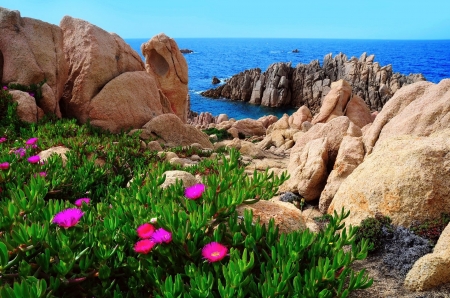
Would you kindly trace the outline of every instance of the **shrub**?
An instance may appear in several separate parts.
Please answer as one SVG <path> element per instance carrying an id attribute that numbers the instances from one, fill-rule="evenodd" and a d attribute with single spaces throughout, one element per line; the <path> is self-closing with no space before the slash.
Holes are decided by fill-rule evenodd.
<path id="1" fill-rule="evenodd" d="M 370 217 L 363 220 L 360 225 L 357 229 L 356 238 L 357 243 L 363 241 L 363 239 L 367 239 L 371 245 L 369 249 L 370 252 L 375 252 L 382 248 L 384 235 L 383 232 L 383 228 L 387 229 L 392 230 L 391 222 L 390 218 L 379 213 L 377 213 L 374 217 Z"/>
<path id="2" fill-rule="evenodd" d="M 410 229 L 417 235 L 424 238 L 429 240 L 431 245 L 434 246 L 438 240 L 443 231 L 450 222 L 450 214 L 442 213 L 439 218 L 426 220 L 422 222 L 417 222 L 413 223 Z"/>
<path id="3" fill-rule="evenodd" d="M 211 135 L 215 134 L 217 137 L 219 142 L 220 141 L 230 139 L 232 139 L 232 136 L 227 130 L 223 129 L 211 128 L 210 128 L 203 130 L 207 135 Z"/>

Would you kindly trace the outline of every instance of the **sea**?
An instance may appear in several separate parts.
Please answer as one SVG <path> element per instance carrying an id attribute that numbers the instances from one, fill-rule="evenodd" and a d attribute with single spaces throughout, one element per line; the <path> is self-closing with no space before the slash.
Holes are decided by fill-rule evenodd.
<path id="1" fill-rule="evenodd" d="M 259 68 L 264 72 L 272 63 L 283 62 L 291 62 L 293 67 L 300 63 L 307 64 L 314 60 L 319 60 L 321 66 L 325 55 L 332 53 L 333 57 L 340 53 L 346 54 L 348 58 L 354 56 L 359 58 L 363 52 L 376 55 L 374 61 L 383 66 L 391 64 L 393 71 L 406 75 L 412 73 L 422 73 L 427 80 L 436 83 L 445 78 L 450 78 L 450 40 L 356 40 L 334 39 L 278 39 L 248 38 L 174 38 L 180 49 L 191 49 L 193 53 L 184 55 L 188 64 L 189 88 L 191 110 L 198 113 L 203 112 L 209 112 L 215 116 L 224 113 L 237 120 L 247 118 L 257 119 L 265 115 L 274 115 L 280 117 L 285 113 L 291 114 L 296 110 L 290 109 L 272 108 L 224 99 L 212 99 L 201 96 L 201 92 L 218 86 L 211 83 L 214 75 L 222 81 L 242 71 L 253 68 Z M 141 44 L 150 40 L 148 39 L 125 39 L 126 42 L 142 56 L 140 49 Z M 295 54 L 292 50 L 299 50 Z"/>

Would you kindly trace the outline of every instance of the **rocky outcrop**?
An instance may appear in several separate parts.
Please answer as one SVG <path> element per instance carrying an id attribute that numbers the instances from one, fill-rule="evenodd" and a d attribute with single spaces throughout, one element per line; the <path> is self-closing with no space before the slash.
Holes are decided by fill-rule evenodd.
<path id="1" fill-rule="evenodd" d="M 183 123 L 186 123 L 189 109 L 188 92 L 188 69 L 186 60 L 180 51 L 175 41 L 167 36 L 163 33 L 154 36 L 149 42 L 142 44 L 141 49 L 142 53 L 145 57 L 145 65 L 146 71 L 156 79 L 159 88 L 168 99 L 175 114 L 181 119 Z"/>
<path id="2" fill-rule="evenodd" d="M 64 57 L 63 46 L 63 31 L 57 26 L 39 20 L 28 18 L 22 18 L 19 11 L 13 11 L 0 7 L 0 83 L 4 85 L 11 83 L 16 83 L 24 85 L 37 84 L 46 80 L 42 87 L 42 91 L 43 98 L 36 104 L 46 113 L 50 113 L 61 117 L 59 102 L 63 92 L 64 85 L 68 76 L 68 63 Z"/>
<path id="3" fill-rule="evenodd" d="M 396 91 L 405 85 L 426 79 L 420 74 L 411 74 L 406 76 L 398 73 L 394 73 L 391 65 L 381 66 L 374 59 L 374 55 L 367 56 L 364 52 L 359 59 L 353 57 L 349 59 L 345 54 L 341 53 L 332 58 L 332 54 L 325 55 L 322 66 L 317 59 L 308 64 L 299 64 L 294 68 L 288 63 L 277 63 L 270 65 L 263 74 L 259 68 L 247 70 L 232 77 L 223 86 L 203 92 L 201 95 L 212 98 L 220 98 L 220 97 L 273 107 L 293 107 L 297 108 L 303 105 L 307 106 L 314 115 L 318 112 L 323 98 L 327 95 L 331 87 L 331 83 L 342 79 L 347 80 L 353 90 L 353 94 L 362 98 L 371 110 L 380 110 Z"/>
<path id="4" fill-rule="evenodd" d="M 9 91 L 12 96 L 14 101 L 18 103 L 16 112 L 18 116 L 22 121 L 30 123 L 36 123 L 44 116 L 44 112 L 41 108 L 37 106 L 34 97 L 30 96 L 27 92 L 17 90 Z"/>
<path id="5" fill-rule="evenodd" d="M 64 36 L 64 49 L 65 55 L 70 67 L 69 77 L 65 85 L 64 92 L 61 104 L 61 108 L 65 116 L 77 118 L 80 122 L 85 123 L 89 118 L 89 114 L 91 107 L 91 100 L 98 95 L 104 86 L 113 79 L 123 73 L 133 71 L 141 71 L 145 70 L 142 60 L 137 53 L 116 34 L 109 33 L 102 29 L 83 20 L 65 16 L 60 23 Z"/>

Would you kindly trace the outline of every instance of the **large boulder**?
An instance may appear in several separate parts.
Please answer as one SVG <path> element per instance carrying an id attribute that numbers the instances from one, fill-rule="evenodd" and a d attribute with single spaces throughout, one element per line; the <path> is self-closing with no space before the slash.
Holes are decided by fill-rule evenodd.
<path id="1" fill-rule="evenodd" d="M 44 111 L 36 105 L 35 98 L 31 96 L 26 92 L 21 91 L 17 90 L 10 91 L 14 101 L 17 102 L 17 114 L 20 119 L 25 122 L 31 123 L 35 123 L 39 121 L 44 115 Z"/>
<path id="2" fill-rule="evenodd" d="M 330 214 L 343 208 L 350 211 L 350 215 L 346 220 L 346 224 L 359 225 L 362 220 L 368 217 L 374 217 L 377 212 L 390 217 L 394 225 L 410 226 L 413 221 L 417 220 L 422 221 L 427 219 L 439 217 L 442 212 L 450 212 L 450 185 L 447 180 L 450 174 L 450 128 L 427 137 L 421 137 L 405 135 L 400 137 L 395 137 L 378 142 L 372 153 L 351 173 L 339 187 L 328 210 Z"/>
<path id="3" fill-rule="evenodd" d="M 374 122 L 370 111 L 367 105 L 362 98 L 356 95 L 351 98 L 346 107 L 345 114 L 354 124 L 361 128 L 362 128 L 368 124 Z"/>
<path id="4" fill-rule="evenodd" d="M 153 118 L 164 113 L 171 113 L 170 104 L 167 99 L 158 88 L 154 78 L 144 71 L 136 71 L 134 72 L 126 72 L 109 81 L 95 97 L 90 102 L 90 110 L 88 115 L 90 119 L 91 124 L 108 130 L 115 133 L 132 128 L 140 128 Z"/>
<path id="5" fill-rule="evenodd" d="M 312 115 L 310 111 L 307 106 L 303 105 L 295 112 L 290 116 L 288 121 L 291 128 L 299 129 L 299 131 L 302 127 L 302 124 L 306 121 L 311 122 L 312 120 Z"/>
<path id="6" fill-rule="evenodd" d="M 436 245 L 433 250 L 433 252 L 422 257 L 416 261 L 413 267 L 408 273 L 405 280 L 405 286 L 411 290 L 421 291 L 430 289 L 431 288 L 446 283 L 450 283 L 450 225 L 449 223 L 442 233 Z"/>
<path id="7" fill-rule="evenodd" d="M 181 119 L 174 114 L 168 114 L 156 116 L 143 126 L 143 129 L 156 135 L 162 141 L 167 144 L 174 146 L 189 146 L 194 143 L 198 143 L 204 148 L 213 148 L 213 144 L 209 140 L 208 136 L 204 133 L 192 126 L 182 122 Z"/>
<path id="8" fill-rule="evenodd" d="M 246 136 L 261 136 L 265 134 L 266 133 L 266 129 L 260 121 L 248 118 L 240 120 L 239 120 L 232 124 L 232 127 L 238 130 L 238 131 Z"/>
<path id="9" fill-rule="evenodd" d="M 142 53 L 145 57 L 145 67 L 147 72 L 155 78 L 160 88 L 171 104 L 171 108 L 184 124 L 186 123 L 189 109 L 188 92 L 188 70 L 187 63 L 183 55 L 180 51 L 175 41 L 162 33 L 155 36 L 148 42 L 142 44 L 141 49 Z"/>
<path id="10" fill-rule="evenodd" d="M 124 40 L 114 33 L 109 33 L 102 29 L 84 20 L 73 18 L 69 16 L 65 16 L 60 23 L 63 32 L 64 40 L 64 53 L 70 67 L 69 77 L 65 85 L 64 90 L 63 97 L 61 101 L 61 108 L 63 115 L 76 118 L 83 123 L 87 122 L 91 108 L 91 100 L 98 95 L 104 86 L 113 79 L 126 72 L 141 71 L 145 70 L 143 62 L 139 54 L 132 49 Z"/>
<path id="11" fill-rule="evenodd" d="M 352 93 L 352 89 L 348 82 L 344 80 L 340 80 L 331 84 L 331 89 L 325 97 L 320 108 L 319 112 L 312 120 L 312 124 L 321 123 L 325 123 L 330 121 L 335 118 L 340 116 L 344 116 L 346 107 Z"/>
<path id="12" fill-rule="evenodd" d="M 60 27 L 39 20 L 28 18 L 22 18 L 19 12 L 0 7 L 0 84 L 16 83 L 26 85 L 37 84 L 44 81 L 42 93 L 43 97 L 38 104 L 45 113 L 51 113 L 61 117 L 59 101 L 63 93 L 64 85 L 68 77 L 68 63 L 64 57 L 63 46 L 63 33 Z"/>

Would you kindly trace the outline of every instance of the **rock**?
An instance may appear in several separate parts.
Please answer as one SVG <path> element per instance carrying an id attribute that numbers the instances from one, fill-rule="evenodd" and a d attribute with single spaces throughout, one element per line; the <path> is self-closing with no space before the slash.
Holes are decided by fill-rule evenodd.
<path id="1" fill-rule="evenodd" d="M 126 72 L 116 77 L 107 83 L 102 89 L 90 102 L 88 106 L 90 110 L 88 116 L 92 125 L 108 130 L 115 133 L 133 128 L 140 128 L 149 121 L 155 117 L 163 114 L 172 112 L 170 109 L 170 104 L 164 94 L 158 89 L 155 81 L 149 74 L 144 71 L 136 71 L 134 72 Z"/>
<path id="2" fill-rule="evenodd" d="M 156 141 L 150 141 L 147 145 L 147 149 L 151 151 L 158 151 L 158 152 L 163 150 L 160 144 Z"/>
<path id="3" fill-rule="evenodd" d="M 277 121 L 272 125 L 268 127 L 267 131 L 267 134 L 269 134 L 273 131 L 278 130 L 285 130 L 289 128 L 290 127 L 289 122 L 289 115 L 285 114 L 283 114 L 283 116 Z"/>
<path id="4" fill-rule="evenodd" d="M 262 124 L 266 129 L 272 124 L 278 121 L 278 118 L 276 116 L 272 115 L 268 115 L 261 117 L 257 120 L 262 123 Z"/>
<path id="5" fill-rule="evenodd" d="M 217 124 L 219 124 L 225 121 L 228 121 L 228 117 L 227 114 L 219 114 L 217 117 L 216 121 L 214 122 Z"/>
<path id="6" fill-rule="evenodd" d="M 331 89 L 324 99 L 319 112 L 314 118 L 311 122 L 313 125 L 317 123 L 326 123 L 337 117 L 345 115 L 345 111 L 352 92 L 351 86 L 344 80 L 340 80 L 331 84 Z"/>
<path id="7" fill-rule="evenodd" d="M 212 80 L 212 84 L 219 84 L 221 82 L 218 78 L 214 76 Z"/>
<path id="8" fill-rule="evenodd" d="M 312 115 L 309 109 L 305 106 L 301 106 L 299 109 L 290 116 L 288 121 L 289 125 L 289 127 L 293 128 L 300 129 L 302 128 L 302 124 L 307 121 L 310 122 L 312 121 Z"/>
<path id="9" fill-rule="evenodd" d="M 58 146 L 56 147 L 52 147 L 46 150 L 41 151 L 38 155 L 40 158 L 40 162 L 43 163 L 51 156 L 54 154 L 55 154 L 59 155 L 62 159 L 63 166 L 65 166 L 67 159 L 66 155 L 70 150 L 71 149 L 62 146 Z"/>
<path id="10" fill-rule="evenodd" d="M 287 192 L 280 196 L 279 200 L 283 202 L 287 202 L 292 203 L 293 201 L 300 200 L 300 197 L 297 195 L 291 192 Z"/>
<path id="11" fill-rule="evenodd" d="M 164 160 L 169 161 L 172 159 L 177 158 L 178 158 L 178 155 L 176 153 L 169 151 L 167 152 L 162 151 L 158 152 L 158 157 L 162 158 L 164 155 Z"/>
<path id="12" fill-rule="evenodd" d="M 350 212 L 350 216 L 345 220 L 346 224 L 359 225 L 362 220 L 368 217 L 373 217 L 378 212 L 390 217 L 394 225 L 401 225 L 407 227 L 415 220 L 422 221 L 429 218 L 438 218 L 442 212 L 450 212 L 450 202 L 448 195 L 450 191 L 450 186 L 446 180 L 450 172 L 448 165 L 450 161 L 450 157 L 448 153 L 450 149 L 450 129 L 426 137 L 408 136 L 395 137 L 378 142 L 372 153 L 342 182 L 327 212 L 332 214 L 334 210 L 339 211 L 344 207 Z"/>
<path id="13" fill-rule="evenodd" d="M 411 290 L 422 291 L 426 290 L 444 283 L 450 283 L 450 225 L 449 223 L 442 233 L 432 253 L 426 255 L 421 258 L 414 264 L 412 269 L 408 273 L 404 283 L 405 287 Z"/>
<path id="14" fill-rule="evenodd" d="M 261 136 L 265 134 L 266 130 L 262 123 L 256 120 L 248 118 L 240 120 L 239 120 L 232 124 L 232 127 L 238 130 L 238 132 L 243 134 L 246 136 Z"/>
<path id="15" fill-rule="evenodd" d="M 209 140 L 214 143 L 215 142 L 219 141 L 218 140 L 218 136 L 216 134 L 212 134 L 210 135 L 209 136 Z"/>
<path id="16" fill-rule="evenodd" d="M 185 146 L 190 145 L 193 143 L 199 143 L 204 148 L 213 148 L 213 146 L 206 134 L 198 130 L 192 126 L 187 124 L 183 124 L 180 118 L 173 114 L 164 114 L 156 117 L 151 120 L 143 126 L 143 129 L 147 130 L 155 134 L 162 140 L 166 143 L 171 143 L 177 146 Z"/>
<path id="17" fill-rule="evenodd" d="M 182 181 L 183 187 L 189 187 L 196 184 L 197 182 L 196 178 L 193 175 L 188 172 L 176 170 L 172 170 L 174 171 L 167 171 L 162 174 L 166 176 L 166 178 L 162 185 L 161 186 L 162 188 L 166 188 L 170 185 L 175 184 L 177 180 L 178 180 Z"/>
<path id="18" fill-rule="evenodd" d="M 180 52 L 184 54 L 189 54 L 195 52 L 193 50 L 187 49 L 180 49 Z"/>
<path id="19" fill-rule="evenodd" d="M 276 225 L 278 225 L 280 233 L 287 233 L 306 229 L 306 223 L 304 219 L 300 210 L 296 208 L 293 204 L 279 201 L 277 197 L 268 201 L 264 201 L 262 200 L 254 204 L 246 205 L 241 205 L 236 209 L 239 215 L 243 216 L 245 208 L 252 211 L 255 222 L 258 217 L 260 218 L 260 223 L 263 224 L 268 225 L 270 219 L 274 219 Z"/>
<path id="20" fill-rule="evenodd" d="M 37 84 L 46 80 L 42 92 L 43 97 L 37 105 L 46 113 L 52 113 L 61 118 L 59 104 L 59 100 L 63 93 L 64 85 L 68 77 L 68 63 L 64 57 L 63 46 L 63 33 L 60 27 L 42 21 L 30 18 L 22 18 L 19 12 L 0 7 L 0 26 L 1 30 L 0 47 L 0 55 L 2 56 L 0 68 L 0 83 L 6 84 L 11 83 L 16 83 L 26 85 Z"/>
<path id="21" fill-rule="evenodd" d="M 233 76 L 224 84 L 216 88 L 205 91 L 201 95 L 212 98 L 227 98 L 233 100 L 248 101 L 249 103 L 277 107 L 282 106 L 296 108 L 306 105 L 313 114 L 318 114 L 323 98 L 330 92 L 330 83 L 343 79 L 349 82 L 354 94 L 362 98 L 366 103 L 370 110 L 380 110 L 393 94 L 403 86 L 426 79 L 420 74 L 411 74 L 407 76 L 393 72 L 390 65 L 382 67 L 375 61 L 373 55 L 368 56 L 364 52 L 360 59 L 348 59 L 346 55 L 341 53 L 333 57 L 331 53 L 324 57 L 322 67 L 317 59 L 307 64 L 299 64 L 294 68 L 285 63 L 278 63 L 270 65 L 266 71 L 261 73 L 259 68 L 247 70 Z"/>
<path id="22" fill-rule="evenodd" d="M 362 98 L 361 99 L 358 95 L 354 95 L 350 100 L 347 105 L 346 109 L 345 114 L 352 122 L 360 128 L 362 128 L 368 124 L 374 122 L 370 111 L 367 105 Z"/>
<path id="23" fill-rule="evenodd" d="M 326 213 L 333 198 L 341 184 L 363 160 L 365 155 L 364 148 L 361 137 L 344 136 L 341 143 L 333 169 L 327 179 L 326 185 L 320 196 L 319 203 L 319 209 L 322 213 Z"/>
<path id="24" fill-rule="evenodd" d="M 189 109 L 188 92 L 188 68 L 186 60 L 179 50 L 176 41 L 162 33 L 155 36 L 148 42 L 142 44 L 141 49 L 142 53 L 145 58 L 145 65 L 146 71 L 154 77 L 158 83 L 159 87 L 171 104 L 171 108 L 184 124 L 187 122 L 187 117 Z"/>
<path id="25" fill-rule="evenodd" d="M 254 143 L 242 140 L 238 140 L 240 141 L 240 148 L 239 150 L 242 155 L 251 156 L 252 158 L 256 158 L 259 159 L 264 158 L 266 155 L 262 150 L 257 147 Z"/>
<path id="26" fill-rule="evenodd" d="M 73 18 L 69 16 L 65 16 L 60 23 L 63 32 L 64 50 L 65 56 L 69 63 L 69 77 L 64 87 L 64 91 L 60 106 L 64 116 L 77 118 L 82 123 L 88 122 L 91 107 L 90 105 L 91 101 L 102 89 L 106 84 L 116 77 L 125 72 L 138 71 L 144 71 L 144 65 L 139 55 L 122 39 L 117 35 L 113 33 L 109 33 L 102 29 L 83 20 Z"/>
<path id="27" fill-rule="evenodd" d="M 17 109 L 16 111 L 18 116 L 22 121 L 30 123 L 37 123 L 44 115 L 44 111 L 36 105 L 35 99 L 26 92 L 21 91 L 17 90 L 13 90 L 8 92 L 12 95 L 14 101 L 18 103 Z"/>

